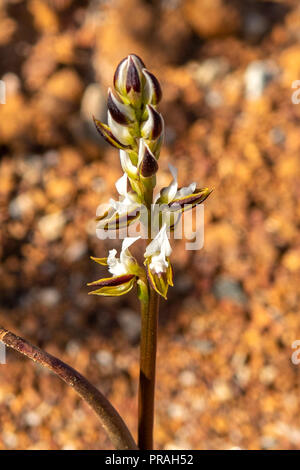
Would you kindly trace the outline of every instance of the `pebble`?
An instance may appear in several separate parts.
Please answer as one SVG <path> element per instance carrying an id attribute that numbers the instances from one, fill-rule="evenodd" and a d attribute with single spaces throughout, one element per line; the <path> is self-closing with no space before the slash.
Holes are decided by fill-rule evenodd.
<path id="1" fill-rule="evenodd" d="M 204 339 L 202 340 L 196 340 L 192 343 L 195 348 L 200 352 L 205 355 L 206 354 L 210 354 L 215 348 L 215 346 L 213 342 L 209 340 Z"/>
<path id="2" fill-rule="evenodd" d="M 189 371 L 188 370 L 180 373 L 178 378 L 181 385 L 187 387 L 195 385 L 196 381 L 196 375 L 193 373 L 195 372 Z"/>
<path id="3" fill-rule="evenodd" d="M 40 302 L 45 306 L 49 307 L 53 307 L 58 304 L 61 298 L 61 294 L 60 293 L 56 288 L 48 287 L 46 288 L 38 290 L 40 291 L 37 293 L 37 297 L 39 301 Z"/>
<path id="4" fill-rule="evenodd" d="M 232 392 L 230 386 L 225 382 L 221 380 L 216 380 L 213 385 L 213 388 L 215 396 L 219 401 L 226 401 L 232 398 Z"/>
<path id="5" fill-rule="evenodd" d="M 270 25 L 269 21 L 266 16 L 261 13 L 257 11 L 249 11 L 245 14 L 244 19 L 243 31 L 245 36 L 248 39 L 255 41 L 258 40 L 267 32 Z"/>
<path id="6" fill-rule="evenodd" d="M 9 205 L 9 213 L 12 218 L 21 218 L 32 211 L 33 209 L 33 203 L 32 199 L 28 193 L 22 193 L 11 201 Z"/>
<path id="7" fill-rule="evenodd" d="M 135 311 L 128 309 L 122 309 L 118 315 L 118 321 L 123 331 L 129 340 L 133 343 L 135 343 L 139 338 L 141 329 L 140 316 Z"/>
<path id="8" fill-rule="evenodd" d="M 189 68 L 190 72 L 197 84 L 203 87 L 207 87 L 211 85 L 216 79 L 224 76 L 228 73 L 229 69 L 229 63 L 225 59 L 221 58 L 211 58 L 205 60 L 201 63 L 193 62 L 189 64 Z"/>
<path id="9" fill-rule="evenodd" d="M 170 418 L 180 419 L 184 417 L 186 413 L 186 412 L 185 408 L 181 405 L 177 403 L 171 403 L 168 407 L 167 412 Z"/>
<path id="10" fill-rule="evenodd" d="M 75 356 L 79 353 L 80 349 L 80 346 L 78 342 L 74 340 L 70 340 L 67 344 L 65 349 L 66 349 L 67 354 L 72 355 L 70 356 Z"/>
<path id="11" fill-rule="evenodd" d="M 64 227 L 66 223 L 66 218 L 63 212 L 57 212 L 52 214 L 46 215 L 41 218 L 38 223 L 38 227 L 42 235 L 46 240 L 51 241 L 58 239 L 61 235 Z"/>
<path id="12" fill-rule="evenodd" d="M 33 411 L 29 411 L 31 412 L 27 412 L 24 417 L 25 422 L 28 426 L 33 427 L 39 426 L 41 423 L 41 418 L 39 414 Z"/>
<path id="13" fill-rule="evenodd" d="M 267 85 L 275 78 L 278 73 L 278 69 L 275 63 L 271 61 L 252 61 L 248 66 L 245 72 L 244 78 L 245 86 L 245 92 L 247 100 L 255 100 L 261 98 Z"/>
<path id="14" fill-rule="evenodd" d="M 229 299 L 239 304 L 244 305 L 247 303 L 247 297 L 242 287 L 238 281 L 227 277 L 218 277 L 215 282 L 213 286 L 213 290 L 215 297 L 219 300 L 225 299 Z"/>
<path id="15" fill-rule="evenodd" d="M 113 356 L 109 351 L 103 350 L 101 350 L 96 353 L 96 359 L 98 363 L 101 367 L 108 368 L 112 368 L 114 361 Z"/>
<path id="16" fill-rule="evenodd" d="M 82 241 L 75 241 L 68 247 L 65 253 L 65 257 L 68 261 L 73 262 L 80 260 L 87 252 L 87 246 L 86 242 Z"/>

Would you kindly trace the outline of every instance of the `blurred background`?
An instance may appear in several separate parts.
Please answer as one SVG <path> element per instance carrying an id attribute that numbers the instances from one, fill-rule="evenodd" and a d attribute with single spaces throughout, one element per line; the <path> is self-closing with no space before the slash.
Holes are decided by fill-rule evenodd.
<path id="1" fill-rule="evenodd" d="M 116 194 L 113 182 L 122 175 L 117 151 L 107 146 L 93 129 L 92 114 L 106 120 L 106 98 L 116 64 L 129 53 L 138 53 L 162 84 L 164 98 L 160 106 L 166 125 L 166 140 L 160 161 L 159 185 L 169 183 L 168 161 L 178 167 L 181 186 L 194 180 L 215 190 L 205 205 L 205 247 L 198 252 L 185 251 L 183 242 L 176 242 L 172 259 L 175 272 L 175 287 L 169 290 L 169 301 L 161 304 L 158 357 L 155 441 L 159 449 L 296 449 L 300 447 L 299 366 L 291 364 L 292 342 L 300 338 L 299 295 L 300 265 L 300 164 L 300 105 L 292 104 L 292 82 L 300 79 L 300 6 L 298 1 L 212 0 L 1 0 L 0 5 L 0 79 L 6 83 L 6 104 L 0 104 L 0 296 L 0 324 L 65 360 L 91 379 L 112 401 L 136 436 L 139 323 L 138 305 L 133 293 L 118 299 L 87 296 L 86 283 L 102 276 L 106 271 L 88 259 L 90 255 L 101 257 L 116 243 L 96 239 L 94 218 L 97 206 Z M 0 449 L 107 449 L 111 446 L 92 411 L 66 386 L 42 368 L 8 350 L 6 365 L 0 365 Z"/>

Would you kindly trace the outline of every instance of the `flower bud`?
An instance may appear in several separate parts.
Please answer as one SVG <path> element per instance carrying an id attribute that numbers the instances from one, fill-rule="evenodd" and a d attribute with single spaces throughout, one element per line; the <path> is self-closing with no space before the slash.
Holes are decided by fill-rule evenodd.
<path id="1" fill-rule="evenodd" d="M 105 140 L 111 145 L 116 148 L 125 150 L 126 149 L 130 148 L 130 145 L 125 145 L 120 142 L 114 135 L 111 129 L 105 124 L 98 120 L 93 116 L 93 119 L 97 130 L 104 139 Z"/>
<path id="2" fill-rule="evenodd" d="M 139 170 L 140 170 L 140 174 L 145 178 L 153 176 L 157 171 L 158 169 L 158 165 L 157 161 L 155 157 L 149 148 L 146 144 L 144 144 L 142 150 L 143 154 L 140 158 L 139 156 L 140 163 Z"/>
<path id="3" fill-rule="evenodd" d="M 121 144 L 126 146 L 129 145 L 133 144 L 134 140 L 130 132 L 130 130 L 128 126 L 119 124 L 113 118 L 109 110 L 108 113 L 108 124 L 110 129 L 113 134 L 113 135 Z"/>
<path id="4" fill-rule="evenodd" d="M 152 105 L 147 105 L 148 117 L 141 127 L 141 133 L 143 138 L 150 140 L 155 140 L 159 138 L 162 133 L 164 125 L 163 119 L 160 113 L 158 113 Z"/>
<path id="5" fill-rule="evenodd" d="M 125 105 L 116 98 L 111 89 L 109 89 L 107 105 L 108 105 L 108 109 L 113 119 L 118 123 L 122 125 L 130 124 L 130 123 L 134 121 L 135 117 L 135 115 L 133 109 L 129 106 Z"/>
<path id="6" fill-rule="evenodd" d="M 140 104 L 142 96 L 142 90 L 144 81 L 144 77 L 142 71 L 145 66 L 141 59 L 137 56 L 135 54 L 131 54 L 126 58 L 121 61 L 116 70 L 114 78 L 114 84 L 115 88 L 121 96 L 128 100 L 134 107 Z"/>
<path id="7" fill-rule="evenodd" d="M 126 57 L 119 63 L 117 67 L 115 72 L 113 81 L 115 89 L 122 95 L 124 95 L 126 90 L 125 91 L 126 85 L 126 76 L 128 64 L 128 58 Z"/>
<path id="8" fill-rule="evenodd" d="M 143 69 L 143 74 L 145 78 L 144 96 L 143 99 L 144 102 L 149 104 L 156 105 L 159 103 L 162 97 L 162 93 L 161 88 L 159 82 L 155 76 L 150 72 L 146 69 Z"/>

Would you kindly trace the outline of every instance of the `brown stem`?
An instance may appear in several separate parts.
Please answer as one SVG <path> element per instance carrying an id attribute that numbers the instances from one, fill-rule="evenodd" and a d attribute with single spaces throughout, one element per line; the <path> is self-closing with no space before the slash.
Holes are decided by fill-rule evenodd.
<path id="1" fill-rule="evenodd" d="M 139 408 L 138 412 L 139 416 L 138 431 L 138 445 L 141 450 L 153 450 L 154 405 L 155 383 L 156 358 L 157 338 L 158 308 L 159 310 L 159 295 L 149 286 L 150 293 L 148 305 L 144 304 L 142 311 L 141 341 L 140 346 L 140 371 L 139 394 Z"/>
<path id="2" fill-rule="evenodd" d="M 115 448 L 119 450 L 136 450 L 137 446 L 124 421 L 116 410 L 100 391 L 78 372 L 57 358 L 34 346 L 25 340 L 4 329 L 0 328 L 0 339 L 6 346 L 15 350 L 52 371 L 65 382 L 74 388 L 81 398 L 90 405 L 99 418 L 103 427 Z"/>

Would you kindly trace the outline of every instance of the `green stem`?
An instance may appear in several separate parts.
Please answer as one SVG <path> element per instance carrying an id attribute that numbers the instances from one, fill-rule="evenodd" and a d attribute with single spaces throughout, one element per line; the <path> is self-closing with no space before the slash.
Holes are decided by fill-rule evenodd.
<path id="1" fill-rule="evenodd" d="M 140 355 L 140 371 L 139 394 L 139 408 L 138 413 L 139 417 L 138 430 L 138 447 L 142 450 L 153 450 L 154 405 L 155 383 L 156 360 L 157 338 L 158 311 L 159 309 L 159 296 L 149 285 L 149 300 L 148 304 L 142 304 L 142 323 L 141 332 Z"/>

